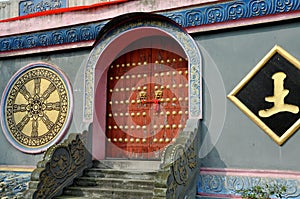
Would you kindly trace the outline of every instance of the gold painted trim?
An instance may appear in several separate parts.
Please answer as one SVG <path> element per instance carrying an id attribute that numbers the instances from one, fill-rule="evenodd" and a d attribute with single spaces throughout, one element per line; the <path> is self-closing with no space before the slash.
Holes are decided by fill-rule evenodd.
<path id="1" fill-rule="evenodd" d="M 31 166 L 24 166 L 8 165 L 0 165 L 0 173 L 1 171 L 16 172 L 31 172 L 37 167 Z"/>
<path id="2" fill-rule="evenodd" d="M 257 74 L 272 57 L 275 53 L 277 53 L 284 57 L 286 59 L 292 64 L 300 70 L 300 62 L 286 51 L 284 49 L 277 45 L 275 45 L 265 57 L 250 71 L 234 89 L 228 94 L 227 98 L 229 99 L 256 124 L 272 138 L 278 145 L 281 145 L 299 128 L 300 124 L 300 119 L 299 119 L 280 137 L 275 134 L 265 123 L 261 121 L 259 117 L 257 116 L 244 105 L 235 95 L 251 80 L 253 76 Z"/>

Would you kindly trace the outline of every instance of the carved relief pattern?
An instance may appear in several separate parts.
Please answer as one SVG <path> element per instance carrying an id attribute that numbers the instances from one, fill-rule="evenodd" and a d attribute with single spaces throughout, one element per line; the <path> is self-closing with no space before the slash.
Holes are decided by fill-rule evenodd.
<path id="1" fill-rule="evenodd" d="M 188 174 L 187 161 L 186 154 L 183 147 L 181 145 L 177 145 L 179 146 L 176 146 L 174 158 L 175 160 L 173 166 L 173 173 L 174 179 L 175 179 L 177 184 L 180 185 L 184 184 L 187 182 Z"/>
<path id="2" fill-rule="evenodd" d="M 44 66 L 41 63 L 36 66 L 32 66 L 32 68 L 25 67 L 15 74 L 8 86 L 6 97 L 3 101 L 4 106 L 5 120 L 4 131 L 5 129 L 6 136 L 13 145 L 24 149 L 24 151 L 31 148 L 40 150 L 43 147 L 51 142 L 58 137 L 61 132 L 66 126 L 69 121 L 71 110 L 70 111 L 71 97 L 69 93 L 69 89 L 60 75 L 54 70 Z"/>
<path id="3" fill-rule="evenodd" d="M 14 138 L 21 143 L 27 146 L 40 146 L 45 144 L 52 140 L 59 132 L 60 128 L 64 123 L 66 119 L 67 115 L 68 108 L 66 107 L 68 102 L 68 98 L 66 90 L 61 80 L 53 73 L 44 69 L 40 68 L 35 69 L 30 71 L 18 79 L 9 94 L 7 104 L 7 120 L 8 126 Z M 39 138 L 38 131 L 38 119 L 41 119 L 44 123 L 49 131 L 43 136 Z M 55 110 L 60 112 L 58 119 L 54 124 L 44 112 L 49 111 Z M 59 101 L 44 103 L 55 90 L 57 90 L 61 99 L 56 99 Z M 44 93 L 40 94 L 40 89 L 41 87 L 40 82 L 44 79 L 51 82 L 48 88 Z M 24 128 L 30 121 L 32 119 L 32 127 L 31 136 L 27 136 L 22 132 Z M 31 94 L 27 89 L 26 84 L 33 80 L 35 84 L 35 93 Z M 18 121 L 17 123 L 14 113 L 27 112 L 27 113 L 18 124 Z M 24 96 L 28 103 L 20 104 L 16 104 L 17 102 L 18 93 Z"/>
<path id="4" fill-rule="evenodd" d="M 62 8 L 66 7 L 67 3 L 66 2 L 68 1 L 64 0 L 24 0 L 26 1 L 21 1 L 19 4 L 19 16 L 21 16 L 37 12 L 39 12 L 56 9 L 58 8 Z"/>
<path id="5" fill-rule="evenodd" d="M 198 132 L 197 130 L 194 132 L 189 132 L 189 136 L 185 137 L 184 141 L 181 139 L 182 145 L 176 141 L 174 145 L 170 145 L 163 154 L 162 160 L 163 160 L 162 165 L 169 165 L 169 174 L 166 181 L 167 189 L 166 193 L 168 198 L 173 198 L 175 199 L 180 198 L 184 198 L 189 193 L 186 193 L 190 188 L 193 184 L 195 180 L 194 176 L 196 175 L 198 167 L 197 164 L 197 154 L 198 148 L 196 147 L 199 134 L 194 134 Z M 185 133 L 187 132 L 182 132 Z"/>
<path id="6" fill-rule="evenodd" d="M 106 22 L 101 22 L 99 23 L 82 25 L 73 27 L 63 28 L 50 31 L 44 31 L 36 33 L 30 34 L 26 34 L 18 36 L 14 36 L 6 37 L 0 39 L 0 52 L 10 51 L 15 50 L 28 49 L 32 48 L 50 46 L 66 44 L 77 42 L 82 42 L 86 41 L 95 40 L 95 39 L 99 32 Z"/>
<path id="7" fill-rule="evenodd" d="M 82 134 L 71 134 L 67 140 L 63 143 L 59 145 L 54 145 L 47 150 L 45 154 L 44 158 L 41 164 L 38 164 L 38 168 L 34 170 L 31 177 L 31 181 L 39 181 L 37 188 L 33 190 L 31 189 L 27 190 L 26 197 L 29 198 L 51 198 L 57 195 L 61 192 L 64 187 L 71 183 L 75 177 L 80 176 L 84 169 L 91 166 L 91 158 L 85 146 L 87 139 L 87 131 Z"/>
<path id="8" fill-rule="evenodd" d="M 172 19 L 184 27 L 189 27 L 194 26 L 211 24 L 221 22 L 225 22 L 233 20 L 240 19 L 253 18 L 253 17 L 270 15 L 278 13 L 288 12 L 298 10 L 300 9 L 300 2 L 297 0 L 252 0 L 248 1 L 244 0 L 238 0 L 233 2 L 231 1 L 222 3 L 222 4 L 209 5 L 193 9 L 194 10 L 187 10 L 175 12 L 164 13 L 162 14 Z"/>
<path id="9" fill-rule="evenodd" d="M 191 169 L 195 169 L 197 166 L 197 154 L 196 147 L 195 145 L 197 144 L 195 140 L 193 140 L 189 139 L 186 145 L 190 147 L 187 148 L 186 156 L 187 162 L 188 167 Z M 192 133 L 192 137 L 195 137 L 194 133 L 193 135 Z"/>
<path id="10" fill-rule="evenodd" d="M 174 179 L 174 175 L 169 175 L 167 181 L 167 186 L 168 188 L 166 193 L 167 197 L 165 198 L 173 198 L 175 199 L 176 197 L 176 196 L 178 185 L 176 182 L 175 177 Z M 171 173 L 175 172 L 174 171 L 172 166 L 170 169 L 171 169 Z"/>
<path id="11" fill-rule="evenodd" d="M 68 148 L 62 147 L 58 148 L 53 152 L 52 158 L 50 162 L 50 170 L 53 176 L 55 176 L 55 178 L 63 178 L 67 175 L 69 168 L 70 170 L 71 162 L 70 153 L 68 150 Z"/>
<path id="12" fill-rule="evenodd" d="M 239 19 L 244 19 L 262 16 L 273 15 L 279 13 L 285 13 L 300 10 L 300 1 L 296 0 L 238 0 L 233 2 L 231 1 L 225 2 L 221 4 L 209 5 L 179 11 L 175 11 L 162 13 L 157 13 L 167 17 L 184 27 L 191 27 L 203 25 L 213 24 L 221 22 L 227 22 Z M 0 52 L 24 49 L 62 44 L 67 44 L 75 42 L 80 42 L 90 40 L 95 40 L 98 33 L 107 21 L 103 22 L 70 27 L 66 28 L 58 29 L 54 31 L 48 31 L 31 34 L 25 34 L 20 36 L 4 37 L 0 39 Z M 42 0 L 43 4 L 39 4 L 40 9 L 48 9 L 49 5 L 57 6 L 61 4 L 62 0 Z M 21 4 L 24 11 L 24 3 L 28 4 L 25 10 L 29 11 L 34 10 L 33 7 L 38 5 L 33 3 L 35 1 L 22 1 Z"/>
<path id="13" fill-rule="evenodd" d="M 300 191 L 298 188 L 300 184 L 300 181 L 296 179 L 282 178 L 272 178 L 262 177 L 256 176 L 258 177 L 242 176 L 230 176 L 211 174 L 200 174 L 200 179 L 198 183 L 198 194 L 201 195 L 203 194 L 216 195 L 214 196 L 221 195 L 224 197 L 224 195 L 236 195 L 236 190 L 247 189 L 257 185 L 271 184 L 275 184 L 275 183 L 284 185 L 287 187 L 287 191 L 284 197 L 289 198 L 300 197 Z"/>
<path id="14" fill-rule="evenodd" d="M 194 64 L 191 64 L 190 71 L 189 83 L 190 87 L 189 86 L 190 92 L 189 91 L 190 105 L 190 115 L 192 118 L 196 118 L 200 116 L 202 111 L 201 108 L 201 89 L 202 91 L 201 84 L 201 76 L 202 78 L 201 71 L 201 64 L 199 59 L 197 60 L 194 58 L 199 57 L 194 54 L 192 50 L 191 49 L 192 54 L 188 57 L 191 57 L 191 59 L 195 59 L 196 60 L 194 60 L 190 62 Z"/>

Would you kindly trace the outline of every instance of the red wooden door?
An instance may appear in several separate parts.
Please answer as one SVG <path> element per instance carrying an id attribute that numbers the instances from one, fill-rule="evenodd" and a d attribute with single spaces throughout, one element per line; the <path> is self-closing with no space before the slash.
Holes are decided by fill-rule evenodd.
<path id="1" fill-rule="evenodd" d="M 186 122 L 188 115 L 188 71 L 186 59 L 174 53 L 165 50 L 146 48 L 132 51 L 121 56 L 112 63 L 108 71 L 108 84 L 106 131 L 107 140 L 106 155 L 109 158 L 150 159 L 158 159 L 162 150 L 165 146 L 173 141 L 182 130 Z"/>

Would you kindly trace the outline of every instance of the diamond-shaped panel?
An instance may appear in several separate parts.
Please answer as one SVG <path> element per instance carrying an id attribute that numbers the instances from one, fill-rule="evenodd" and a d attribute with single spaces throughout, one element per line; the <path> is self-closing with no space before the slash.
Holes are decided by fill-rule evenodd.
<path id="1" fill-rule="evenodd" d="M 233 90 L 227 97 L 235 104 L 251 119 L 269 135 L 277 144 L 282 145 L 298 128 L 300 124 L 300 62 L 283 49 L 276 45 L 258 64 Z"/>

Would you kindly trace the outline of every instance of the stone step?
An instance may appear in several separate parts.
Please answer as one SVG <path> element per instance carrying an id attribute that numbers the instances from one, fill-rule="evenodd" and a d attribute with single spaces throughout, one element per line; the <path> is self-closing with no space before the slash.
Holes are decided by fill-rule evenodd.
<path id="1" fill-rule="evenodd" d="M 64 191 L 64 196 L 60 196 L 63 197 L 68 196 L 68 197 L 72 196 L 81 197 L 91 198 L 104 199 L 112 198 L 119 199 L 152 199 L 153 195 L 153 192 L 148 190 L 140 190 L 120 189 L 113 189 L 94 187 L 75 187 L 71 186 L 73 187 L 67 187 Z"/>
<path id="2" fill-rule="evenodd" d="M 96 168 L 109 168 L 119 170 L 132 170 L 151 171 L 156 171 L 159 169 L 160 165 L 160 161 L 153 160 L 153 161 L 132 160 L 131 160 L 103 160 L 99 161 L 94 161 L 93 163 L 93 167 Z"/>
<path id="3" fill-rule="evenodd" d="M 131 179 L 150 180 L 154 179 L 155 171 L 150 171 L 128 170 L 124 170 L 106 169 L 96 168 L 92 168 L 85 171 L 83 176 L 87 177 L 100 178 L 112 178 Z"/>
<path id="4" fill-rule="evenodd" d="M 62 196 L 57 197 L 57 199 L 75 199 L 84 198 L 111 199 L 152 199 L 155 181 L 155 175 L 159 168 L 159 161 L 139 161 L 117 160 L 105 160 L 103 161 L 93 161 L 93 167 L 84 171 L 83 176 L 75 179 L 73 185 L 65 188 Z"/>
<path id="5" fill-rule="evenodd" d="M 131 189 L 154 190 L 154 180 L 148 180 L 134 179 L 114 178 L 101 178 L 85 177 L 81 177 L 74 180 L 74 186 L 89 187 L 97 186 L 99 187 L 106 188 Z"/>

